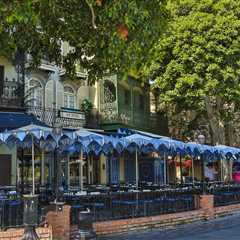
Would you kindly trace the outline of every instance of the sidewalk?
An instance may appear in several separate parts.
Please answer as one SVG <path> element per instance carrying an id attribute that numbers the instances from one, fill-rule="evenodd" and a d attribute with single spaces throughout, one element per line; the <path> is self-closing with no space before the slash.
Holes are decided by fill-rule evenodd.
<path id="1" fill-rule="evenodd" d="M 155 229 L 147 231 L 141 231 L 128 233 L 120 235 L 103 237 L 99 238 L 99 240 L 156 240 L 160 239 L 175 240 L 231 240 L 240 240 L 240 232 L 239 228 L 240 220 L 240 214 L 235 215 L 229 216 L 223 218 L 219 218 L 214 220 L 196 223 L 192 224 L 188 224 L 171 229 L 170 228 L 166 229 Z"/>

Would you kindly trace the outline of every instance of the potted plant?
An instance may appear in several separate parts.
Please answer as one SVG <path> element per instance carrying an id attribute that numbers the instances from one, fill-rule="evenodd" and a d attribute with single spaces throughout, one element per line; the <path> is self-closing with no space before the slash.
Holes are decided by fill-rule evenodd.
<path id="1" fill-rule="evenodd" d="M 86 113 L 88 113 L 93 109 L 93 105 L 91 101 L 87 99 L 84 99 L 81 104 L 81 110 Z"/>

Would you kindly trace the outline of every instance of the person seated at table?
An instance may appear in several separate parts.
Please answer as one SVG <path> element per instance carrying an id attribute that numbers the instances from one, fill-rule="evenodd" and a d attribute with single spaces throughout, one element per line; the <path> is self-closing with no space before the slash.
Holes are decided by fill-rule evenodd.
<path id="1" fill-rule="evenodd" d="M 205 173 L 205 180 L 208 181 L 214 181 L 216 180 L 216 176 L 218 172 L 216 171 L 213 164 L 212 163 L 208 163 L 205 167 L 204 171 L 205 169 L 204 175 Z"/>
<path id="2" fill-rule="evenodd" d="M 233 169 L 232 178 L 234 182 L 239 183 L 240 183 L 240 163 L 236 162 L 233 164 Z"/>

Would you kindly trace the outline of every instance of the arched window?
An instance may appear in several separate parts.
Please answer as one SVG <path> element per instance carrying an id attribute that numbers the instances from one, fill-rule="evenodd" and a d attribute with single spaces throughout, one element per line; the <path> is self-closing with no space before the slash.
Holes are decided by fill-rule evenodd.
<path id="1" fill-rule="evenodd" d="M 74 109 L 76 104 L 74 103 L 76 102 L 75 97 L 75 93 L 73 88 L 69 86 L 64 86 L 64 107 L 68 108 L 72 108 Z"/>
<path id="2" fill-rule="evenodd" d="M 29 98 L 28 104 L 32 106 L 38 107 L 42 107 L 43 105 L 43 88 L 40 82 L 40 81 L 32 79 L 29 83 L 29 95 L 28 100 Z"/>
<path id="3" fill-rule="evenodd" d="M 105 81 L 103 86 L 104 88 L 104 103 L 112 103 L 116 101 L 116 88 L 113 82 L 106 80 Z"/>

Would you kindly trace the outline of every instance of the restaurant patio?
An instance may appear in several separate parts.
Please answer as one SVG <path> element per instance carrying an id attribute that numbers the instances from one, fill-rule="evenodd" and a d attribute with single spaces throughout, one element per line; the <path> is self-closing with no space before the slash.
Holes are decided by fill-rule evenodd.
<path id="1" fill-rule="evenodd" d="M 169 138 L 145 133 L 135 132 L 131 134 L 118 133 L 118 134 L 99 132 L 82 129 L 75 131 L 67 131 L 34 125 L 30 125 L 19 129 L 0 133 L 0 144 L 5 147 L 17 152 L 17 157 L 15 184 L 0 187 L 0 227 L 4 229 L 23 225 L 23 194 L 38 195 L 39 204 L 38 217 L 38 224 L 45 224 L 46 207 L 55 201 L 71 205 L 71 224 L 79 224 L 79 212 L 88 210 L 91 214 L 93 222 L 133 218 L 194 210 L 199 208 L 199 194 L 214 194 L 214 206 L 218 206 L 240 202 L 240 186 L 237 182 L 237 172 L 233 172 L 234 166 L 238 166 L 238 161 L 240 150 L 236 148 L 224 146 L 211 146 L 198 142 L 186 143 Z"/>

